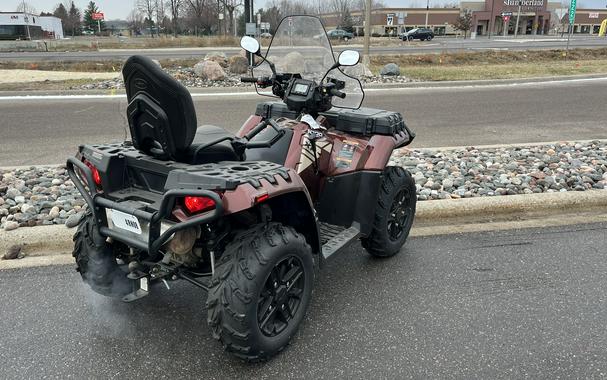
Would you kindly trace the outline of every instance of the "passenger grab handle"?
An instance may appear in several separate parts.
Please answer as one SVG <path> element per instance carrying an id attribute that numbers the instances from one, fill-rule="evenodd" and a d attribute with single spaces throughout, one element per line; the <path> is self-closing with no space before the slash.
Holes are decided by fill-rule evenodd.
<path id="1" fill-rule="evenodd" d="M 243 137 L 247 140 L 246 147 L 249 148 L 254 148 L 271 147 L 275 143 L 283 136 L 285 132 L 273 119 L 270 118 L 263 121 L 256 126 Z M 269 126 L 271 126 L 277 133 L 272 139 L 264 141 L 260 141 L 250 142 L 255 136 Z"/>

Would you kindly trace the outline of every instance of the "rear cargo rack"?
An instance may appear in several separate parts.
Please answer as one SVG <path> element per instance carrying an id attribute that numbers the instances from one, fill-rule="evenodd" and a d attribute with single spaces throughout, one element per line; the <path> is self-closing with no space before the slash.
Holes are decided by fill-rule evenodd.
<path id="1" fill-rule="evenodd" d="M 224 210 L 222 201 L 218 194 L 210 190 L 194 189 L 172 189 L 163 194 L 158 211 L 150 212 L 118 202 L 113 201 L 99 196 L 94 189 L 96 189 L 91 169 L 75 157 L 70 157 L 67 162 L 67 171 L 72 181 L 83 196 L 96 221 L 95 225 L 99 228 L 99 233 L 103 236 L 110 237 L 153 254 L 157 253 L 160 248 L 178 231 L 204 223 L 208 223 L 220 217 Z M 161 220 L 171 215 L 174 208 L 176 199 L 185 196 L 202 196 L 214 199 L 216 206 L 214 210 L 173 225 L 161 234 Z M 110 209 L 133 215 L 149 223 L 149 234 L 147 242 L 136 239 L 126 233 L 111 229 L 107 227 L 105 209 Z M 86 186 L 76 172 L 76 166 L 86 181 Z"/>

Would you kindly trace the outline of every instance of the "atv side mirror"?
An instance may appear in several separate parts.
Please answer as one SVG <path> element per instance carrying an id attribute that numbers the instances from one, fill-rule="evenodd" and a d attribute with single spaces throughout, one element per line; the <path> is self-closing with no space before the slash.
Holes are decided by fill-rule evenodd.
<path id="1" fill-rule="evenodd" d="M 240 42 L 241 47 L 248 52 L 252 53 L 253 54 L 258 54 L 260 50 L 260 46 L 259 42 L 255 39 L 249 36 L 243 36 Z"/>
<path id="2" fill-rule="evenodd" d="M 338 62 L 340 66 L 352 66 L 356 65 L 359 61 L 360 59 L 360 55 L 358 51 L 350 50 L 346 50 L 342 52 L 341 52 L 338 58 Z"/>

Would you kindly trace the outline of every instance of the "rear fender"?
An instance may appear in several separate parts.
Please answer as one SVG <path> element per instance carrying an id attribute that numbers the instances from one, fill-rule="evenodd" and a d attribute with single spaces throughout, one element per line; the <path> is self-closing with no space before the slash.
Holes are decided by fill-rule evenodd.
<path id="1" fill-rule="evenodd" d="M 297 231 L 303 234 L 315 253 L 321 252 L 318 224 L 310 196 L 302 180 L 293 169 L 288 169 L 290 179 L 286 180 L 280 176 L 275 176 L 274 184 L 263 178 L 259 179 L 259 186 L 255 187 L 249 183 L 240 184 L 236 189 L 224 192 L 222 199 L 226 216 L 233 215 L 244 211 L 258 208 L 262 205 L 268 205 L 272 212 L 272 220 L 294 227 Z"/>

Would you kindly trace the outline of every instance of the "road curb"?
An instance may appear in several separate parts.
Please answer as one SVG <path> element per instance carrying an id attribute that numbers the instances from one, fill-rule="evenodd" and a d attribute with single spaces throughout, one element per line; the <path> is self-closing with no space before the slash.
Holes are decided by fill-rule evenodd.
<path id="1" fill-rule="evenodd" d="M 607 190 L 590 190 L 581 192 L 563 192 L 499 196 L 427 201 L 418 202 L 416 217 L 416 221 L 426 224 L 430 223 L 434 224 L 438 221 L 446 221 L 456 219 L 461 222 L 468 223 L 481 222 L 485 220 L 506 219 L 532 217 L 540 217 L 562 213 L 564 214 L 589 211 L 607 213 Z"/>
<path id="2" fill-rule="evenodd" d="M 405 89 L 446 88 L 459 87 L 463 88 L 472 87 L 495 86 L 502 86 L 549 83 L 598 79 L 607 79 L 607 73 L 601 74 L 589 74 L 562 76 L 556 76 L 508 79 L 467 80 L 459 81 L 421 81 L 398 83 L 373 83 L 362 86 L 366 90 L 386 90 Z M 111 95 L 124 95 L 124 89 L 116 89 L 112 90 L 104 89 L 94 89 L 90 90 L 47 90 L 25 91 L 0 91 L 0 97 L 22 96 L 60 96 Z M 206 93 L 250 93 L 254 88 L 246 87 L 211 87 L 207 88 L 189 87 L 188 90 L 191 94 Z"/>
<path id="3" fill-rule="evenodd" d="M 484 197 L 444 200 L 422 201 L 418 202 L 415 223 L 411 236 L 425 236 L 437 233 L 451 233 L 468 231 L 461 226 L 473 226 L 467 230 L 492 229 L 500 229 L 500 221 L 505 222 L 544 218 L 553 218 L 558 215 L 587 214 L 607 216 L 607 190 L 592 190 L 583 192 L 568 192 Z M 75 232 L 75 228 L 69 229 L 61 224 L 52 226 L 26 227 L 11 231 L 0 231 L 0 254 L 4 254 L 7 248 L 16 244 L 23 244 L 26 257 L 21 265 L 14 261 L 0 261 L 0 270 L 24 266 L 33 266 L 65 264 L 67 256 L 73 249 L 72 236 Z M 484 223 L 497 223 L 491 228 L 481 228 Z M 573 218 L 571 223 L 581 223 L 583 219 Z M 451 230 L 449 226 L 456 226 L 460 229 Z M 558 222 L 563 223 L 562 217 Z"/>

